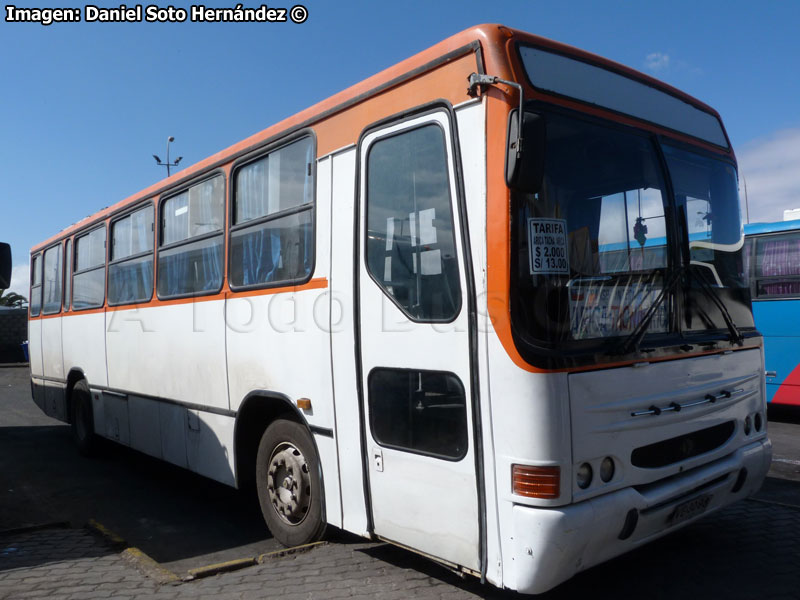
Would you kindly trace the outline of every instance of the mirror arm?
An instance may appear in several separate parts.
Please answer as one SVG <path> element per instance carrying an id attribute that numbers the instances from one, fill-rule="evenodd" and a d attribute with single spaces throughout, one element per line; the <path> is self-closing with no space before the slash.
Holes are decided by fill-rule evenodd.
<path id="1" fill-rule="evenodd" d="M 479 93 L 478 87 L 491 85 L 500 83 L 516 88 L 519 92 L 519 115 L 520 123 L 518 127 L 518 133 L 516 145 L 516 150 L 517 158 L 521 157 L 523 140 L 522 133 L 523 128 L 522 125 L 524 101 L 523 87 L 519 83 L 503 79 L 496 76 L 483 74 L 471 73 L 468 79 L 469 84 L 467 92 L 472 97 L 477 97 Z"/>

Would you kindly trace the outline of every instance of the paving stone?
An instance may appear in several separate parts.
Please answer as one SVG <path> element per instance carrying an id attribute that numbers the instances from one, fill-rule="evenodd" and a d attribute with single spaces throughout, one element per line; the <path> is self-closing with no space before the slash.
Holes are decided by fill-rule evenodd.
<path id="1" fill-rule="evenodd" d="M 184 583 L 159 586 L 98 539 L 81 530 L 55 530 L 51 532 L 35 532 L 0 540 L 0 599 L 66 599 L 119 598 L 137 600 L 172 600 L 178 598 L 229 600 L 272 598 L 283 600 L 305 600 L 342 598 L 399 600 L 408 598 L 452 600 L 481 598 L 509 599 L 521 596 L 487 586 L 471 577 L 461 579 L 447 570 L 415 554 L 380 543 L 331 543 L 303 554 L 270 559 L 261 564 L 235 572 Z M 800 553 L 800 510 L 763 502 L 743 501 L 648 546 L 581 574 L 540 598 L 558 600 L 589 594 L 626 599 L 691 597 L 742 600 L 760 597 L 799 598 L 800 572 L 795 563 Z M 2 549 L 17 548 L 2 555 Z"/>

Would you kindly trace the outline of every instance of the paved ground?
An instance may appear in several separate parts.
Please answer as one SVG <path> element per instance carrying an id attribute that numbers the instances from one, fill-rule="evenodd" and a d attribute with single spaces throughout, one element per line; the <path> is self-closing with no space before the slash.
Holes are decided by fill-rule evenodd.
<path id="1" fill-rule="evenodd" d="M 0 369 L 0 531 L 29 524 L 64 520 L 79 528 L 90 519 L 95 519 L 171 569 L 184 574 L 189 569 L 244 556 L 254 556 L 279 549 L 265 525 L 254 492 L 237 490 L 115 444 L 107 444 L 99 458 L 87 459 L 80 456 L 72 440 L 69 426 L 45 416 L 31 400 L 28 370 L 24 368 Z"/>
<path id="2" fill-rule="evenodd" d="M 473 578 L 461 579 L 440 566 L 401 549 L 333 533 L 330 542 L 301 553 L 263 556 L 259 565 L 185 582 L 172 574 L 184 575 L 192 566 L 269 552 L 275 548 L 248 496 L 120 448 L 98 462 L 79 459 L 71 446 L 68 428 L 42 416 L 26 396 L 27 374 L 21 369 L 0 369 L 0 532 L 0 577 L 0 599 L 181 598 L 278 598 L 282 600 L 344 598 L 419 598 L 430 599 L 491 598 L 513 599 L 521 596 L 482 585 Z M 761 493 L 638 551 L 582 573 L 542 599 L 572 599 L 581 594 L 625 599 L 694 597 L 736 599 L 768 598 L 781 600 L 800 597 L 800 428 L 796 413 L 769 424 L 778 460 Z M 160 565 L 81 526 L 93 516 L 161 563 Z M 14 532 L 6 531 L 25 524 L 66 521 L 66 526 Z"/>
<path id="3" fill-rule="evenodd" d="M 0 598 L 88 599 L 93 598 L 214 598 L 219 599 L 276 598 L 283 600 L 347 598 L 424 599 L 515 598 L 519 595 L 492 589 L 472 579 L 461 580 L 431 562 L 392 546 L 350 541 L 328 544 L 302 554 L 270 559 L 261 564 L 242 570 L 188 582 L 161 585 L 140 570 L 125 554 L 112 549 L 84 530 L 69 529 L 44 531 L 0 537 Z M 800 597 L 800 571 L 795 563 L 800 555 L 800 510 L 748 499 L 685 530 L 632 554 L 586 572 L 541 598 L 550 599 L 572 599 L 581 594 L 619 598 L 724 598 L 728 600 L 763 598 L 778 600 Z"/>

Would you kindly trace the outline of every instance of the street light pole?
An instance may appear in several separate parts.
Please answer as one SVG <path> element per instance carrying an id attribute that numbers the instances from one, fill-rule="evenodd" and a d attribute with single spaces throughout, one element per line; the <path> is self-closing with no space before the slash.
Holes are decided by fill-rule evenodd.
<path id="1" fill-rule="evenodd" d="M 742 179 L 744 184 L 745 199 L 746 211 L 746 219 L 748 224 L 750 223 L 749 210 L 749 204 L 748 199 L 747 188 L 746 179 L 744 175 L 742 175 Z"/>
<path id="2" fill-rule="evenodd" d="M 175 138 L 173 136 L 169 136 L 167 140 L 166 149 L 166 162 L 162 162 L 160 158 L 156 155 L 152 155 L 156 161 L 158 165 L 162 166 L 166 166 L 168 178 L 171 175 L 170 167 L 175 166 L 179 164 L 183 157 L 182 156 L 177 158 L 174 163 L 170 163 L 169 154 L 170 143 L 174 141 Z"/>
<path id="3" fill-rule="evenodd" d="M 170 175 L 170 167 L 169 150 L 169 146 L 172 141 L 174 141 L 174 137 L 173 136 L 169 136 L 167 140 L 166 151 L 166 163 L 168 178 Z"/>

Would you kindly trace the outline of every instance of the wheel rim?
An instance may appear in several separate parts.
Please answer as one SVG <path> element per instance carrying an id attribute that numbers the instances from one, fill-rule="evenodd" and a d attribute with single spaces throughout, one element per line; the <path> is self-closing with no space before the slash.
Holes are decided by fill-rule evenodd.
<path id="1" fill-rule="evenodd" d="M 299 525 L 306 518 L 311 502 L 311 480 L 306 459 L 296 446 L 288 442 L 283 442 L 276 447 L 271 456 L 267 476 L 267 489 L 270 502 L 279 517 L 286 523 L 292 526 Z"/>

